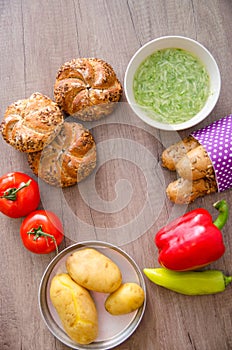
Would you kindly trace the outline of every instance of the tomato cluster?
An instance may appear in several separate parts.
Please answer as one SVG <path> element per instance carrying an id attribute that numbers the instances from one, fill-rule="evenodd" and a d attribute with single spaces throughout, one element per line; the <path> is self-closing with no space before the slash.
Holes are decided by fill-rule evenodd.
<path id="1" fill-rule="evenodd" d="M 0 179 L 0 212 L 12 218 L 16 218 L 25 217 L 20 228 L 20 233 L 22 241 L 25 247 L 33 253 L 42 254 L 46 254 L 56 250 L 58 253 L 58 246 L 62 241 L 64 236 L 62 224 L 60 220 L 53 212 L 44 210 L 38 210 L 40 199 L 39 187 L 36 181 L 26 174 L 19 172 L 14 172 L 3 175 Z"/>

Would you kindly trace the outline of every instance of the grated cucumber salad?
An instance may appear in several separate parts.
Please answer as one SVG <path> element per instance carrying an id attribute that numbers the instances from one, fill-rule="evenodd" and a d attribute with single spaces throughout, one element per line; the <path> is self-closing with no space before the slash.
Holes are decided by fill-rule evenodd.
<path id="1" fill-rule="evenodd" d="M 210 91 L 209 76 L 207 70 L 198 58 L 185 50 L 177 48 L 170 48 L 160 50 L 151 55 L 140 65 L 135 74 L 133 85 L 133 89 L 136 102 L 150 112 L 149 117 L 165 123 L 176 124 L 184 122 L 190 119 L 198 113 L 204 105 L 209 95 Z"/>

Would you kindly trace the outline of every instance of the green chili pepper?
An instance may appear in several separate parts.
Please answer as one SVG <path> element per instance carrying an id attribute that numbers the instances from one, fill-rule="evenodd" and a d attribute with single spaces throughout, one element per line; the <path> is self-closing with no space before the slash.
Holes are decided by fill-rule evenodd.
<path id="1" fill-rule="evenodd" d="M 213 294 L 223 292 L 228 284 L 232 281 L 232 276 L 225 276 L 221 271 L 215 270 L 195 271 L 191 271 L 179 272 L 173 271 L 163 268 L 145 268 L 143 271 L 146 276 L 153 282 L 156 284 L 181 294 L 192 295 L 196 295 Z"/>

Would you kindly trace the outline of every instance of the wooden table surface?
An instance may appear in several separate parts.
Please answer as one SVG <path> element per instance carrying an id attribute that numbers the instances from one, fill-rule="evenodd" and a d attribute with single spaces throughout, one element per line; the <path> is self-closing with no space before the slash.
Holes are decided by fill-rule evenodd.
<path id="1" fill-rule="evenodd" d="M 48 1 L 26 0 L 0 0 L 0 53 L 1 57 L 0 72 L 1 79 L 0 102 L 1 119 L 10 103 L 30 96 L 36 90 L 53 98 L 53 86 L 57 71 L 63 63 L 77 57 L 100 57 L 112 65 L 122 83 L 128 62 L 137 49 L 150 40 L 165 35 L 183 35 L 197 40 L 207 47 L 216 59 L 221 73 L 222 85 L 220 97 L 213 111 L 205 121 L 198 125 L 197 129 L 232 112 L 231 92 L 232 88 L 232 46 L 231 42 L 232 22 L 232 4 L 230 0 L 88 0 L 52 0 Z M 158 267 L 157 252 L 153 239 L 155 232 L 173 218 L 187 211 L 201 206 L 208 209 L 215 218 L 217 214 L 211 204 L 224 197 L 232 205 L 231 190 L 211 195 L 197 200 L 187 207 L 174 205 L 166 198 L 165 191 L 167 184 L 177 176 L 161 167 L 160 157 L 164 147 L 189 134 L 194 128 L 175 133 L 159 131 L 147 126 L 136 117 L 129 107 L 124 94 L 114 114 L 95 123 L 85 123 L 91 130 L 97 143 L 98 163 L 96 171 L 85 181 L 77 186 L 63 190 L 51 188 L 40 180 L 41 200 L 40 208 L 56 211 L 63 223 L 66 236 L 60 250 L 75 242 L 90 240 L 102 240 L 119 246 L 133 258 L 141 269 L 145 267 Z M 114 349 L 124 350 L 194 350 L 232 350 L 232 318 L 231 285 L 225 292 L 215 295 L 193 297 L 180 295 L 157 286 L 145 279 L 147 291 L 147 306 L 141 322 L 131 337 Z M 1 295 L 0 350 L 61 350 L 68 349 L 49 332 L 40 315 L 37 294 L 43 272 L 55 254 L 36 255 L 24 249 L 19 234 L 19 229 L 22 219 L 11 219 L 1 214 L 0 291 Z M 13 171 L 22 171 L 32 176 L 25 155 L 7 144 L 1 138 L 0 175 Z M 231 236 L 232 216 L 223 230 L 226 252 L 222 258 L 209 266 L 232 275 L 232 240 Z"/>

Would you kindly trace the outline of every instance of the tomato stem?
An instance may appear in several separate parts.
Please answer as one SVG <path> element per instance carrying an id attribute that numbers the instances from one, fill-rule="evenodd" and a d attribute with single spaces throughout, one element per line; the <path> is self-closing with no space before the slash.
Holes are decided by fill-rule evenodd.
<path id="1" fill-rule="evenodd" d="M 56 250 L 56 254 L 58 254 L 58 246 L 56 240 L 54 236 L 48 233 L 44 232 L 43 233 L 42 226 L 41 224 L 38 228 L 32 228 L 32 230 L 27 232 L 28 235 L 32 234 L 33 235 L 34 235 L 33 241 L 34 239 L 35 241 L 40 237 L 51 238 L 55 246 Z"/>
<path id="2" fill-rule="evenodd" d="M 20 187 L 18 188 L 13 187 L 15 188 L 8 188 L 0 198 L 4 198 L 9 200 L 14 201 L 17 199 L 17 195 L 16 197 L 17 192 L 24 188 L 29 186 L 31 182 L 31 178 L 30 180 L 27 180 L 29 181 Z"/>

